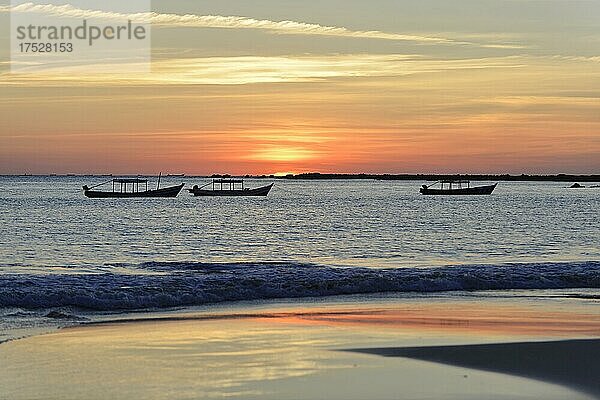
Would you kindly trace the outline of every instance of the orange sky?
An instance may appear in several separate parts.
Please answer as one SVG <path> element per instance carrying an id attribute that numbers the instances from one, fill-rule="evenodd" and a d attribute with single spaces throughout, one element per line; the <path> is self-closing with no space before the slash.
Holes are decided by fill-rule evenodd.
<path id="1" fill-rule="evenodd" d="M 93 74 L 83 69 L 59 73 L 11 74 L 0 61 L 0 173 L 114 173 L 261 174 L 314 171 L 327 172 L 413 173 L 479 172 L 502 173 L 596 173 L 600 172 L 600 29 L 590 26 L 585 16 L 590 10 L 569 8 L 569 1 L 546 6 L 549 21 L 545 21 L 547 36 L 527 31 L 517 12 L 492 20 L 492 15 L 463 16 L 463 26 L 450 31 L 434 16 L 407 9 L 422 22 L 421 32 L 372 11 L 359 21 L 359 3 L 349 2 L 346 30 L 327 35 L 293 31 L 231 26 L 226 29 L 207 26 L 161 26 L 153 29 L 153 57 L 151 74 Z M 288 15 L 291 21 L 318 23 L 325 26 L 339 26 L 345 21 L 336 21 L 326 7 L 307 15 Z M 211 1 L 207 8 L 184 9 L 197 15 L 243 15 L 247 10 L 237 1 L 220 11 Z M 248 17 L 281 21 L 286 11 L 272 4 L 272 11 L 260 6 Z M 156 2 L 157 11 L 183 12 L 185 4 Z M 481 20 L 487 18 L 497 25 L 493 32 L 483 31 Z M 564 25 L 553 8 L 565 7 Z M 511 17 L 514 25 L 502 25 L 502 19 Z M 400 8 L 385 0 L 381 6 Z M 566 29 L 573 23 L 579 23 L 578 29 Z"/>

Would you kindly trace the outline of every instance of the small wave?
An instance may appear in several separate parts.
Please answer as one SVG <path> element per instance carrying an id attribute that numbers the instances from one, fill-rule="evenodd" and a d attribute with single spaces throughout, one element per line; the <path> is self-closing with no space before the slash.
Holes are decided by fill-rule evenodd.
<path id="1" fill-rule="evenodd" d="M 199 305 L 227 301 L 308 297 L 385 292 L 421 292 L 534 289 L 600 288 L 600 261 L 564 263 L 535 263 L 492 265 L 467 265 L 425 268 L 374 269 L 351 267 L 332 267 L 309 264 L 279 263 L 163 263 L 153 262 L 130 266 L 136 269 L 162 272 L 158 274 L 127 274 L 104 271 L 96 274 L 20 274 L 0 275 L 0 307 L 16 307 L 28 309 L 63 307 L 77 307 L 95 310 L 110 311 Z"/>
<path id="2" fill-rule="evenodd" d="M 55 310 L 51 311 L 44 316 L 47 318 L 65 320 L 83 321 L 88 320 L 88 318 L 79 316 L 72 314 L 67 313 L 60 311 Z"/>

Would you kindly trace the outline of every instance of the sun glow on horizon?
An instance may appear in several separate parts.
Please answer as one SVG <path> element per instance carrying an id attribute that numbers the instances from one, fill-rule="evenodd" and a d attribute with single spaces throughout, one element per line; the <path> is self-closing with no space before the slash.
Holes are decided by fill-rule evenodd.
<path id="1" fill-rule="evenodd" d="M 150 173 L 158 169 L 183 171 L 188 174 L 268 174 L 272 171 L 374 173 L 598 173 L 600 169 L 600 62 L 598 42 L 589 39 L 600 34 L 594 18 L 600 6 L 567 1 L 508 4 L 499 0 L 470 5 L 469 15 L 443 1 L 426 11 L 398 2 L 382 2 L 377 9 L 348 2 L 343 22 L 330 16 L 328 7 L 318 3 L 291 13 L 275 1 L 248 7 L 247 2 L 207 0 L 201 3 L 174 1 L 154 3 L 153 55 L 151 73 L 87 73 L 80 65 L 66 69 L 57 65 L 46 72 L 11 74 L 9 60 L 0 59 L 0 173 Z M 0 22 L 9 24 L 9 12 L 0 12 Z M 69 6 L 56 12 L 81 13 Z M 440 32 L 441 19 L 450 25 Z"/>
<path id="2" fill-rule="evenodd" d="M 277 177 L 284 177 L 290 175 L 295 175 L 299 173 L 298 171 L 288 171 L 286 172 L 275 172 L 273 175 Z"/>
<path id="3" fill-rule="evenodd" d="M 318 157 L 318 152 L 306 148 L 294 146 L 287 146 L 272 145 L 258 150 L 249 155 L 248 159 L 257 161 L 278 162 L 291 162 L 304 161 Z"/>

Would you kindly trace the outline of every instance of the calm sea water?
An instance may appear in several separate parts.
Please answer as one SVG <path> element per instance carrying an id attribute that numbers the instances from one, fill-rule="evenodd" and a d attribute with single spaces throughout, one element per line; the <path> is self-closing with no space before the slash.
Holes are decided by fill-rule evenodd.
<path id="1" fill-rule="evenodd" d="M 150 261 L 247 262 L 283 261 L 374 267 L 432 266 L 450 264 L 600 260 L 600 189 L 569 190 L 564 183 L 501 183 L 492 196 L 429 197 L 417 193 L 421 182 L 365 181 L 277 181 L 268 198 L 196 198 L 183 191 L 176 199 L 86 199 L 80 185 L 101 182 L 107 178 L 71 177 L 2 177 L 0 181 L 0 263 L 12 270 L 30 266 L 96 267 L 111 263 L 138 263 Z M 185 181 L 188 187 L 207 180 L 199 177 L 163 181 L 162 186 Z M 259 187 L 267 182 L 258 180 L 247 183 Z"/>
<path id="2" fill-rule="evenodd" d="M 268 198 L 195 198 L 184 191 L 175 199 L 86 199 L 80 186 L 101 183 L 106 177 L 0 177 L 0 314 L 21 317 L 29 310 L 71 307 L 109 311 L 195 305 L 221 301 L 382 292 L 414 292 L 509 289 L 600 288 L 600 189 L 567 189 L 565 183 L 500 183 L 492 196 L 429 197 L 418 194 L 418 181 L 299 181 L 277 180 Z M 187 187 L 209 181 L 201 178 L 163 179 L 163 185 L 185 182 Z M 271 181 L 249 179 L 246 186 L 261 186 Z"/>

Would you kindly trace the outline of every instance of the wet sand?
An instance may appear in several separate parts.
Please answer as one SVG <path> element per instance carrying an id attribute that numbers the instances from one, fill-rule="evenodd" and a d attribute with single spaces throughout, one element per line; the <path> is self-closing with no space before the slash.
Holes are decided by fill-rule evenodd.
<path id="1" fill-rule="evenodd" d="M 589 339 L 585 340 L 573 340 L 538 342 L 504 343 L 442 346 L 412 347 L 395 347 L 356 349 L 349 350 L 361 353 L 378 355 L 388 357 L 400 357 L 428 361 L 467 368 L 496 372 L 552 382 L 581 390 L 600 398 L 600 339 Z"/>
<path id="2" fill-rule="evenodd" d="M 376 300 L 354 298 L 347 300 L 262 305 L 223 310 L 164 313 L 151 316 L 126 316 L 121 320 L 86 325 L 0 344 L 0 399 L 195 399 L 208 398 L 279 399 L 519 399 L 525 398 L 564 399 L 592 399 L 600 394 L 591 379 L 599 367 L 600 314 L 594 304 L 577 306 L 562 302 L 541 302 L 527 303 L 511 300 L 396 299 Z"/>

